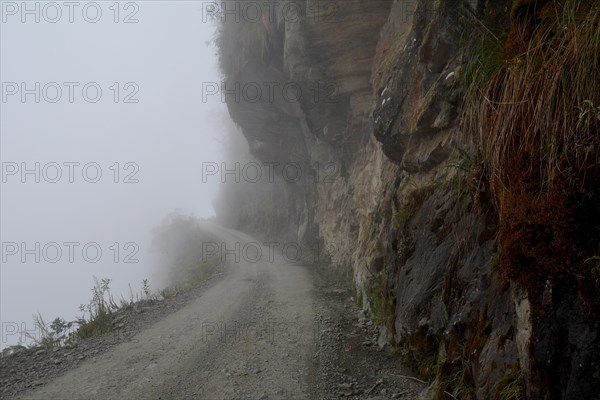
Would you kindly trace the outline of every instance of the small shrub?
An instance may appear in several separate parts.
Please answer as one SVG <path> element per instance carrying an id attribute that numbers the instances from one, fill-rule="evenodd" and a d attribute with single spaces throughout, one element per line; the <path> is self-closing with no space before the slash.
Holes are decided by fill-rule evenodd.
<path id="1" fill-rule="evenodd" d="M 77 336 L 81 339 L 93 336 L 99 336 L 111 332 L 112 328 L 112 313 L 120 308 L 114 301 L 110 292 L 110 279 L 103 279 L 99 280 L 94 276 L 94 285 L 92 289 L 93 296 L 89 303 L 80 306 L 80 310 L 84 315 L 78 320 L 79 326 L 77 330 Z"/>
<path id="2" fill-rule="evenodd" d="M 84 339 L 89 337 L 98 336 L 108 333 L 112 332 L 112 313 L 109 309 L 102 308 L 97 311 L 93 318 L 88 321 L 84 320 L 85 319 L 80 320 L 80 325 L 77 331 L 77 334 L 80 339 Z"/>
<path id="3" fill-rule="evenodd" d="M 42 347 L 47 350 L 57 347 L 72 343 L 75 340 L 71 328 L 75 322 L 67 322 L 63 319 L 58 317 L 48 326 L 39 312 L 33 316 L 36 335 L 26 332 L 25 333 L 26 336 L 33 341 L 33 345 Z"/>

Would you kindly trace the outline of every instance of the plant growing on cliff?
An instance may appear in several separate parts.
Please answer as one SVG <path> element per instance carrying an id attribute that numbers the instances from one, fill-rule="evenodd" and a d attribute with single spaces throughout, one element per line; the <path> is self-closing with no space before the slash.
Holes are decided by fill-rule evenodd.
<path id="1" fill-rule="evenodd" d="M 477 398 L 476 393 L 476 383 L 474 375 L 474 370 L 479 364 L 479 351 L 485 340 L 485 335 L 482 330 L 486 323 L 484 318 L 478 318 L 476 323 L 473 327 L 473 334 L 465 338 L 461 334 L 450 339 L 446 344 L 445 350 L 438 359 L 438 363 L 436 371 L 436 392 L 434 398 L 438 400 L 450 398 L 464 400 L 473 400 Z"/>
<path id="2" fill-rule="evenodd" d="M 446 185 L 456 194 L 456 200 L 458 204 L 472 197 L 478 209 L 481 209 L 482 195 L 486 190 L 481 178 L 482 170 L 482 163 L 478 156 L 477 152 L 471 149 L 457 148 L 454 153 L 449 159 L 447 165 L 447 172 L 450 178 Z M 465 212 L 467 207 L 457 207 L 457 212 Z"/>
<path id="3" fill-rule="evenodd" d="M 525 287 L 535 291 L 539 280 L 558 279 L 567 275 L 579 279 L 582 286 L 593 286 L 584 261 L 594 249 L 592 244 L 597 243 L 598 233 L 593 227 L 598 225 L 600 196 L 597 188 L 600 181 L 600 121 L 597 108 L 600 102 L 600 3 L 596 1 L 565 0 L 543 1 L 518 0 L 513 7 L 513 21 L 510 33 L 495 57 L 485 56 L 489 61 L 481 64 L 481 71 L 470 92 L 465 123 L 477 133 L 476 141 L 484 163 L 486 176 L 500 217 L 501 271 L 510 278 L 519 280 Z M 597 286 L 583 290 L 588 301 L 596 297 Z"/>
<path id="4" fill-rule="evenodd" d="M 600 121 L 596 111 L 600 101 L 600 2 L 587 0 L 519 0 L 515 4 L 511 29 L 496 58 L 497 62 L 492 74 L 482 82 L 479 98 L 470 103 L 466 120 L 476 135 L 476 141 L 485 166 L 484 174 L 498 212 L 500 225 L 498 239 L 500 251 L 499 268 L 503 277 L 515 282 L 526 291 L 531 307 L 532 330 L 539 335 L 532 338 L 532 349 L 543 342 L 558 349 L 553 359 L 553 369 L 548 369 L 533 351 L 527 372 L 529 387 L 539 391 L 536 397 L 553 398 L 564 397 L 566 388 L 582 374 L 592 375 L 588 367 L 575 366 L 572 346 L 545 324 L 557 315 L 556 304 L 562 301 L 573 301 L 573 309 L 585 315 L 585 322 L 592 331 L 598 314 L 600 283 L 593 274 L 593 264 L 584 262 L 596 253 L 600 235 L 600 143 Z M 546 294 L 549 288 L 552 292 L 551 301 Z"/>
<path id="5" fill-rule="evenodd" d="M 395 299 L 390 290 L 387 274 L 387 269 L 385 266 L 384 269 L 375 276 L 373 285 L 371 289 L 370 304 L 373 320 L 378 325 L 384 326 L 393 330 L 393 324 L 395 317 Z"/>
<path id="6" fill-rule="evenodd" d="M 537 23 L 533 29 L 530 23 L 514 23 L 508 40 L 501 51 L 495 68 L 488 68 L 492 73 L 479 106 L 471 114 L 478 128 L 481 152 L 485 157 L 489 171 L 497 186 L 508 185 L 510 170 L 507 166 L 514 162 L 515 154 L 528 153 L 529 169 L 540 168 L 544 179 L 540 189 L 553 183 L 559 174 L 566 175 L 573 171 L 582 173 L 598 166 L 600 139 L 597 134 L 600 120 L 597 116 L 596 106 L 600 101 L 600 4 L 590 1 L 569 0 L 564 2 L 554 1 L 543 7 L 536 8 L 537 15 L 525 15 L 520 18 L 538 18 Z M 515 11 L 515 15 L 521 15 L 526 11 Z M 488 80 L 486 71 L 483 80 Z"/>
<path id="7" fill-rule="evenodd" d="M 438 383 L 438 392 L 435 398 L 440 400 L 448 398 L 464 400 L 476 399 L 475 392 L 475 384 L 471 372 L 471 365 L 468 357 L 461 357 L 461 358 L 452 363 L 439 366 L 445 371 L 437 373 L 441 380 Z"/>
<path id="8" fill-rule="evenodd" d="M 467 131 L 477 131 L 480 123 L 479 116 L 482 100 L 486 95 L 486 90 L 492 77 L 505 66 L 506 60 L 500 59 L 500 54 L 503 46 L 506 40 L 507 33 L 503 32 L 495 34 L 487 32 L 481 35 L 481 40 L 477 48 L 473 57 L 469 62 L 463 75 L 462 86 L 464 91 L 463 124 Z"/>
<path id="9" fill-rule="evenodd" d="M 518 366 L 515 366 L 506 373 L 498 383 L 496 394 L 496 398 L 499 400 L 523 400 L 526 398 L 525 387 L 523 376 Z"/>

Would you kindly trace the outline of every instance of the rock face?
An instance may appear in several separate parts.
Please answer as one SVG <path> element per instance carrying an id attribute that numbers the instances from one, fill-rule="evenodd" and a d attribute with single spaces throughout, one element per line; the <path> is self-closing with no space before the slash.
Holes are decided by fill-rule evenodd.
<path id="1" fill-rule="evenodd" d="M 260 85 L 276 87 L 271 97 L 227 96 L 231 118 L 240 126 L 256 162 L 273 165 L 274 179 L 266 184 L 225 187 L 217 213 L 222 222 L 268 239 L 294 241 L 327 257 L 333 270 L 353 278 L 358 298 L 381 328 L 380 342 L 393 343 L 423 376 L 432 381 L 431 395 L 442 399 L 445 391 L 457 398 L 518 398 L 530 384 L 532 315 L 527 293 L 499 276 L 496 269 L 498 220 L 488 197 L 471 174 L 479 169 L 470 137 L 461 128 L 460 118 L 466 84 L 465 72 L 482 36 L 509 30 L 510 0 L 370 0 L 281 1 L 257 23 L 249 22 L 244 34 L 256 34 L 256 40 L 221 41 L 221 50 L 234 56 L 222 58 L 227 87 Z M 222 30 L 233 29 L 226 20 Z M 289 174 L 289 167 L 301 173 Z"/>

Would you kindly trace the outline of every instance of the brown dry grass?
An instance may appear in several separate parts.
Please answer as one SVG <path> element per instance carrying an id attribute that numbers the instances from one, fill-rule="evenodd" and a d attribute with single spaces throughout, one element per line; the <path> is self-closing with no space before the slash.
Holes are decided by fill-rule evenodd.
<path id="1" fill-rule="evenodd" d="M 587 170 L 598 168 L 600 139 L 600 119 L 596 110 L 600 105 L 600 3 L 593 1 L 568 0 L 550 2 L 541 9 L 537 8 L 534 16 L 521 15 L 522 20 L 514 22 L 501 56 L 501 66 L 491 80 L 478 110 L 473 110 L 472 116 L 480 134 L 479 142 L 495 187 L 505 188 L 511 184 L 510 177 L 506 172 L 506 166 L 512 164 L 516 154 L 526 154 L 529 161 L 528 165 L 523 165 L 529 173 L 538 168 L 541 177 L 540 190 L 546 189 L 554 182 L 558 175 L 569 176 L 573 173 L 585 177 Z"/>
<path id="2" fill-rule="evenodd" d="M 484 164 L 484 176 L 488 181 L 500 218 L 499 242 L 501 246 L 500 267 L 506 277 L 520 281 L 533 295 L 543 289 L 545 280 L 559 281 L 565 278 L 575 282 L 589 306 L 597 301 L 598 285 L 590 285 L 590 268 L 583 261 L 597 250 L 600 237 L 600 167 L 600 2 L 587 0 L 520 1 L 513 7 L 513 22 L 507 39 L 492 65 L 481 66 L 489 72 L 482 90 L 470 89 L 466 125 L 478 133 L 476 139 Z"/>

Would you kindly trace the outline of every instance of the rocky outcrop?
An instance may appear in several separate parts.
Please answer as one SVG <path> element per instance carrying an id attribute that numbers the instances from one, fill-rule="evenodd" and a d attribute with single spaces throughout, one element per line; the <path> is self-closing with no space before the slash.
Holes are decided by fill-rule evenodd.
<path id="1" fill-rule="evenodd" d="M 469 0 L 450 2 L 439 0 L 348 0 L 340 1 L 284 0 L 256 29 L 260 44 L 252 52 L 241 42 L 228 51 L 239 56 L 234 68 L 224 68 L 229 85 L 258 83 L 293 88 L 299 97 L 283 91 L 253 102 L 246 98 L 227 98 L 231 117 L 241 128 L 253 155 L 259 162 L 278 163 L 276 176 L 284 177 L 262 188 L 239 189 L 235 206 L 221 205 L 218 214 L 233 226 L 250 229 L 254 234 L 297 241 L 308 248 L 326 248 L 332 270 L 351 274 L 361 303 L 381 328 L 380 343 L 390 343 L 399 348 L 401 356 L 433 384 L 427 396 L 445 398 L 444 391 L 457 398 L 499 399 L 518 398 L 528 384 L 532 360 L 532 313 L 527 291 L 499 275 L 496 237 L 499 227 L 498 216 L 480 179 L 481 170 L 471 139 L 462 127 L 461 115 L 467 82 L 466 72 L 483 36 L 499 36 L 508 30 L 511 0 Z M 303 172 L 298 179 L 285 179 L 284 166 L 291 163 Z M 293 3 L 300 17 L 288 18 L 282 10 Z M 527 387 L 530 395 L 537 390 Z"/>

